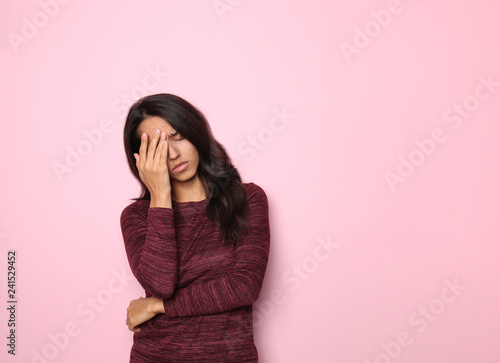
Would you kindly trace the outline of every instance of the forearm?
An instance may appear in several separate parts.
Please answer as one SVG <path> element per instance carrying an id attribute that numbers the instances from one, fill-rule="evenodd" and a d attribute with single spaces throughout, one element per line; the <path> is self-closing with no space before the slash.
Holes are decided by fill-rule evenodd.
<path id="1" fill-rule="evenodd" d="M 163 300 L 163 312 L 169 317 L 180 317 L 196 315 L 202 315 L 218 313 L 235 309 L 253 304 L 258 298 L 260 291 L 260 283 L 249 281 L 248 277 L 231 275 L 222 277 L 218 279 L 192 285 L 174 291 L 174 293 L 171 298 Z"/>
<path id="2" fill-rule="evenodd" d="M 150 208 L 148 212 L 148 225 L 145 242 L 136 269 L 138 279 L 141 284 L 151 295 L 163 298 L 169 298 L 172 294 L 177 284 L 178 272 L 178 267 L 177 248 L 175 235 L 175 231 L 169 227 L 170 218 L 173 227 L 173 210 L 162 208 Z M 165 224 L 165 219 L 168 224 Z"/>
<path id="3" fill-rule="evenodd" d="M 177 284 L 178 272 L 178 266 L 177 247 L 174 224 L 174 214 L 173 209 L 152 207 L 147 210 L 147 216 L 139 217 L 135 214 L 127 212 L 122 219 L 122 228 L 128 260 L 133 274 L 144 289 L 152 295 L 161 298 L 170 298 Z"/>

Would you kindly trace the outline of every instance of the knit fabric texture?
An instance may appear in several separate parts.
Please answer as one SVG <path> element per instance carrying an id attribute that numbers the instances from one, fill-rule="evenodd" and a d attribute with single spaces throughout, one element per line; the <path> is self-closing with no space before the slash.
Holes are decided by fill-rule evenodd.
<path id="1" fill-rule="evenodd" d="M 149 199 L 136 201 L 125 207 L 121 214 L 120 221 L 127 257 L 134 276 L 145 291 L 145 297 L 154 296 L 163 299 L 165 312 L 140 325 L 141 331 L 134 334 L 129 362 L 258 362 L 258 354 L 254 342 L 252 305 L 259 296 L 269 256 L 270 238 L 268 200 L 263 188 L 253 183 L 244 183 L 249 209 L 248 220 L 249 232 L 239 240 L 236 247 L 224 245 L 223 234 L 205 213 L 206 200 L 185 202 L 172 201 L 172 208 L 155 207 L 151 208 Z"/>

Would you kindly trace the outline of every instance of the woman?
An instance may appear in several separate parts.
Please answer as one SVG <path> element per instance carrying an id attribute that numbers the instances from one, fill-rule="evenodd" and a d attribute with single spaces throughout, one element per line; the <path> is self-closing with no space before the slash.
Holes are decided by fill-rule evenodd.
<path id="1" fill-rule="evenodd" d="M 258 356 L 253 337 L 252 305 L 259 296 L 267 265 L 270 245 L 270 234 L 267 197 L 263 189 L 254 183 L 242 183 L 240 175 L 231 162 L 223 146 L 215 140 L 205 117 L 199 110 L 182 98 L 169 94 L 158 94 L 142 98 L 130 107 L 124 129 L 124 143 L 129 167 L 142 188 L 142 195 L 122 210 L 120 221 L 127 256 L 132 272 L 145 291 L 146 297 L 132 300 L 127 310 L 127 325 L 134 335 L 129 362 L 258 362 Z"/>

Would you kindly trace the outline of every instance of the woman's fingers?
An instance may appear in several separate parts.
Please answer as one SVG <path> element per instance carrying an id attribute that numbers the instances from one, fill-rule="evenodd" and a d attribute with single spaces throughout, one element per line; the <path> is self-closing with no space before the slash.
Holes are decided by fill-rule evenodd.
<path id="1" fill-rule="evenodd" d="M 145 160 L 147 145 L 147 141 L 148 137 L 146 133 L 143 133 L 141 136 L 141 142 L 139 152 L 139 162 L 143 162 L 143 160 Z"/>
<path id="2" fill-rule="evenodd" d="M 153 165 L 155 154 L 156 149 L 158 144 L 158 139 L 159 141 L 161 131 L 157 130 L 150 143 L 147 151 L 146 162 L 147 164 L 152 165 Z"/>
<path id="3" fill-rule="evenodd" d="M 134 300 L 129 303 L 129 307 L 127 309 L 127 314 L 126 325 L 127 325 L 129 330 L 135 332 L 139 330 L 141 330 L 135 326 L 136 325 L 131 322 L 131 308 L 132 310 Z M 142 298 L 141 296 L 140 298 Z"/>
<path id="4" fill-rule="evenodd" d="M 160 165 L 165 165 L 166 168 L 169 148 L 168 146 L 168 142 L 165 138 L 165 140 L 162 144 L 162 150 L 160 158 Z M 168 170 L 167 171 L 168 173 Z"/>
<path id="5" fill-rule="evenodd" d="M 165 165 L 165 160 L 162 160 L 164 151 L 165 147 L 166 149 L 165 143 L 166 139 L 166 135 L 165 132 L 161 132 L 161 134 L 160 139 L 155 152 L 154 163 L 154 167 L 156 168 L 160 168 Z"/>
<path id="6" fill-rule="evenodd" d="M 129 320 L 127 317 L 127 321 L 126 323 L 128 327 L 129 330 L 133 332 L 137 332 L 141 330 L 141 329 L 136 326 L 133 326 L 133 325 Z"/>

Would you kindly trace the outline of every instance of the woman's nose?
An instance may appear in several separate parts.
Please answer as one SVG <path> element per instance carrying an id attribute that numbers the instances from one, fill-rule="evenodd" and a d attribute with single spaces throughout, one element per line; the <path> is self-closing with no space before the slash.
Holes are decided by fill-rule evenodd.
<path id="1" fill-rule="evenodd" d="M 169 159 L 175 160 L 179 155 L 179 153 L 175 146 L 170 143 L 168 143 L 168 155 Z"/>

